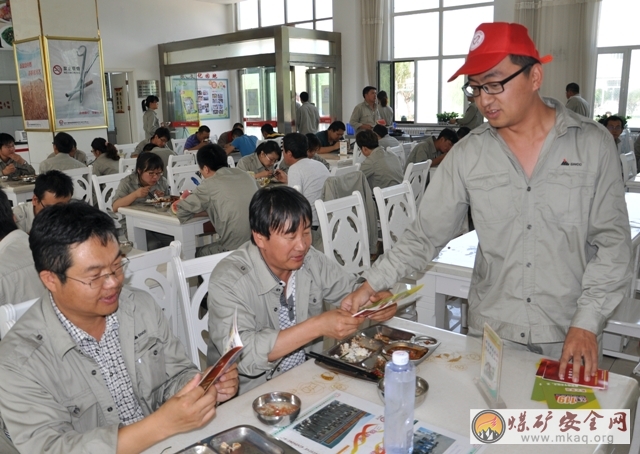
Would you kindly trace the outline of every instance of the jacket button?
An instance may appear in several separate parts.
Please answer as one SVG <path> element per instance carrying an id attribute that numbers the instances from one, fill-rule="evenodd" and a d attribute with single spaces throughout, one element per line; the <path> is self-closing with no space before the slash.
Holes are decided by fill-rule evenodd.
<path id="1" fill-rule="evenodd" d="M 278 307 L 274 307 L 274 312 L 277 312 L 278 311 Z"/>
<path id="2" fill-rule="evenodd" d="M 317 301 L 316 297 L 315 299 L 314 297 L 313 302 L 316 303 Z"/>
<path id="3" fill-rule="evenodd" d="M 521 333 L 521 338 L 524 338 L 525 337 L 525 333 Z"/>
<path id="4" fill-rule="evenodd" d="M 155 355 L 153 356 L 157 356 L 158 352 L 157 350 L 154 350 L 153 354 Z"/>
<path id="5" fill-rule="evenodd" d="M 91 373 L 91 374 L 95 376 L 97 374 L 96 370 L 92 370 Z"/>
<path id="6" fill-rule="evenodd" d="M 44 337 L 40 334 L 39 333 L 36 337 L 37 340 L 42 340 L 43 338 Z"/>
<path id="7" fill-rule="evenodd" d="M 80 413 L 80 408 L 76 407 L 75 407 L 73 411 L 74 414 L 77 415 Z"/>
<path id="8" fill-rule="evenodd" d="M 246 270 L 246 267 L 245 266 L 241 266 L 241 270 L 244 271 Z"/>
<path id="9" fill-rule="evenodd" d="M 527 298 L 526 300 L 529 304 L 531 302 L 531 298 Z"/>
<path id="10" fill-rule="evenodd" d="M 527 187 L 527 191 L 530 192 L 531 191 L 531 187 Z"/>
<path id="11" fill-rule="evenodd" d="M 107 411 L 110 412 L 112 412 L 113 408 L 112 407 L 108 407 Z"/>
<path id="12" fill-rule="evenodd" d="M 529 229 L 529 231 L 532 227 L 532 226 L 530 223 L 528 226 L 527 224 L 527 229 Z"/>

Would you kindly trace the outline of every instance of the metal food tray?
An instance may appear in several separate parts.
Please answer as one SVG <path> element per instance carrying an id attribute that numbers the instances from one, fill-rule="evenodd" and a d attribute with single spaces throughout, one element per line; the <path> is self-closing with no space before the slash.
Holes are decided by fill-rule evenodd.
<path id="1" fill-rule="evenodd" d="M 359 331 L 348 337 L 343 339 L 334 346 L 322 352 L 322 356 L 328 357 L 340 363 L 347 365 L 346 369 L 356 368 L 374 374 L 381 379 L 384 375 L 384 365 L 387 359 L 382 356 L 382 348 L 389 343 L 375 339 L 376 335 L 384 336 L 389 338 L 389 342 L 400 341 L 409 341 L 415 336 L 423 337 L 431 340 L 431 344 L 427 345 L 428 352 L 418 360 L 412 361 L 416 366 L 428 358 L 437 348 L 440 344 L 440 341 L 430 336 L 425 336 L 420 333 L 412 331 L 394 328 L 384 325 L 375 325 Z M 335 358 L 334 355 L 340 355 L 340 346 L 346 343 L 350 343 L 353 338 L 360 338 L 360 345 L 365 348 L 369 349 L 371 352 L 367 357 L 355 362 L 349 362 L 343 359 Z M 349 370 L 343 370 L 337 365 L 330 365 L 323 363 L 321 359 L 316 359 L 316 363 L 333 370 L 349 375 L 356 376 Z"/>
<path id="2" fill-rule="evenodd" d="M 240 425 L 227 430 L 207 438 L 176 453 L 177 454 L 286 454 L 295 454 L 299 452 L 288 445 L 257 428 L 249 425 Z M 240 447 L 232 451 L 226 451 L 220 448 L 224 441 L 230 446 L 234 443 L 240 443 Z"/>

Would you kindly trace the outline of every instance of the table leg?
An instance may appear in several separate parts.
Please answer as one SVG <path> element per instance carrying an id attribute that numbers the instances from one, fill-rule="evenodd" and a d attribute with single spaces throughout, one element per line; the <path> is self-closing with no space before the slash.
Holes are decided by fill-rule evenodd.
<path id="1" fill-rule="evenodd" d="M 201 232 L 202 228 L 200 225 L 200 232 L 196 232 L 196 229 L 192 227 L 180 229 L 174 236 L 175 239 L 181 242 L 182 246 L 182 256 L 184 260 L 187 260 L 195 258 L 196 248 L 196 235 Z"/>
<path id="2" fill-rule="evenodd" d="M 16 207 L 17 206 L 19 202 L 18 201 L 17 195 L 13 192 L 8 191 L 4 191 L 8 198 L 11 202 L 12 203 L 12 207 Z"/>
<path id="3" fill-rule="evenodd" d="M 445 326 L 446 322 L 446 294 L 436 293 L 435 296 L 435 309 L 436 327 L 444 329 L 449 329 Z"/>
<path id="4" fill-rule="evenodd" d="M 128 220 L 127 224 L 127 228 L 128 236 L 129 240 L 133 242 L 133 247 L 140 250 L 147 251 L 148 249 L 146 235 L 146 229 L 135 226 L 132 220 Z"/>

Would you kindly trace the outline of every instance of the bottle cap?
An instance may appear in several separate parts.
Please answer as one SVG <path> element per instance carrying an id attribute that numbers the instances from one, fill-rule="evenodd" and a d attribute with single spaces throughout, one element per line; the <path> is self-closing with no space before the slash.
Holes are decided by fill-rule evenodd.
<path id="1" fill-rule="evenodd" d="M 401 350 L 399 351 L 394 351 L 392 355 L 392 360 L 394 364 L 399 365 L 406 365 L 409 361 L 409 355 L 407 351 L 403 351 Z"/>

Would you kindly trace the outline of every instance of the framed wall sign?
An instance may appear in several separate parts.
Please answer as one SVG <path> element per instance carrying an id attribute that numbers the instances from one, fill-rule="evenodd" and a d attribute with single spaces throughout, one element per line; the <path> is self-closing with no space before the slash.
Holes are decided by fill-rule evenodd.
<path id="1" fill-rule="evenodd" d="M 14 46 L 19 89 L 25 131 L 51 131 L 50 123 L 49 98 L 46 87 L 47 82 L 44 67 L 44 63 L 41 40 L 37 37 L 16 42 Z"/>

